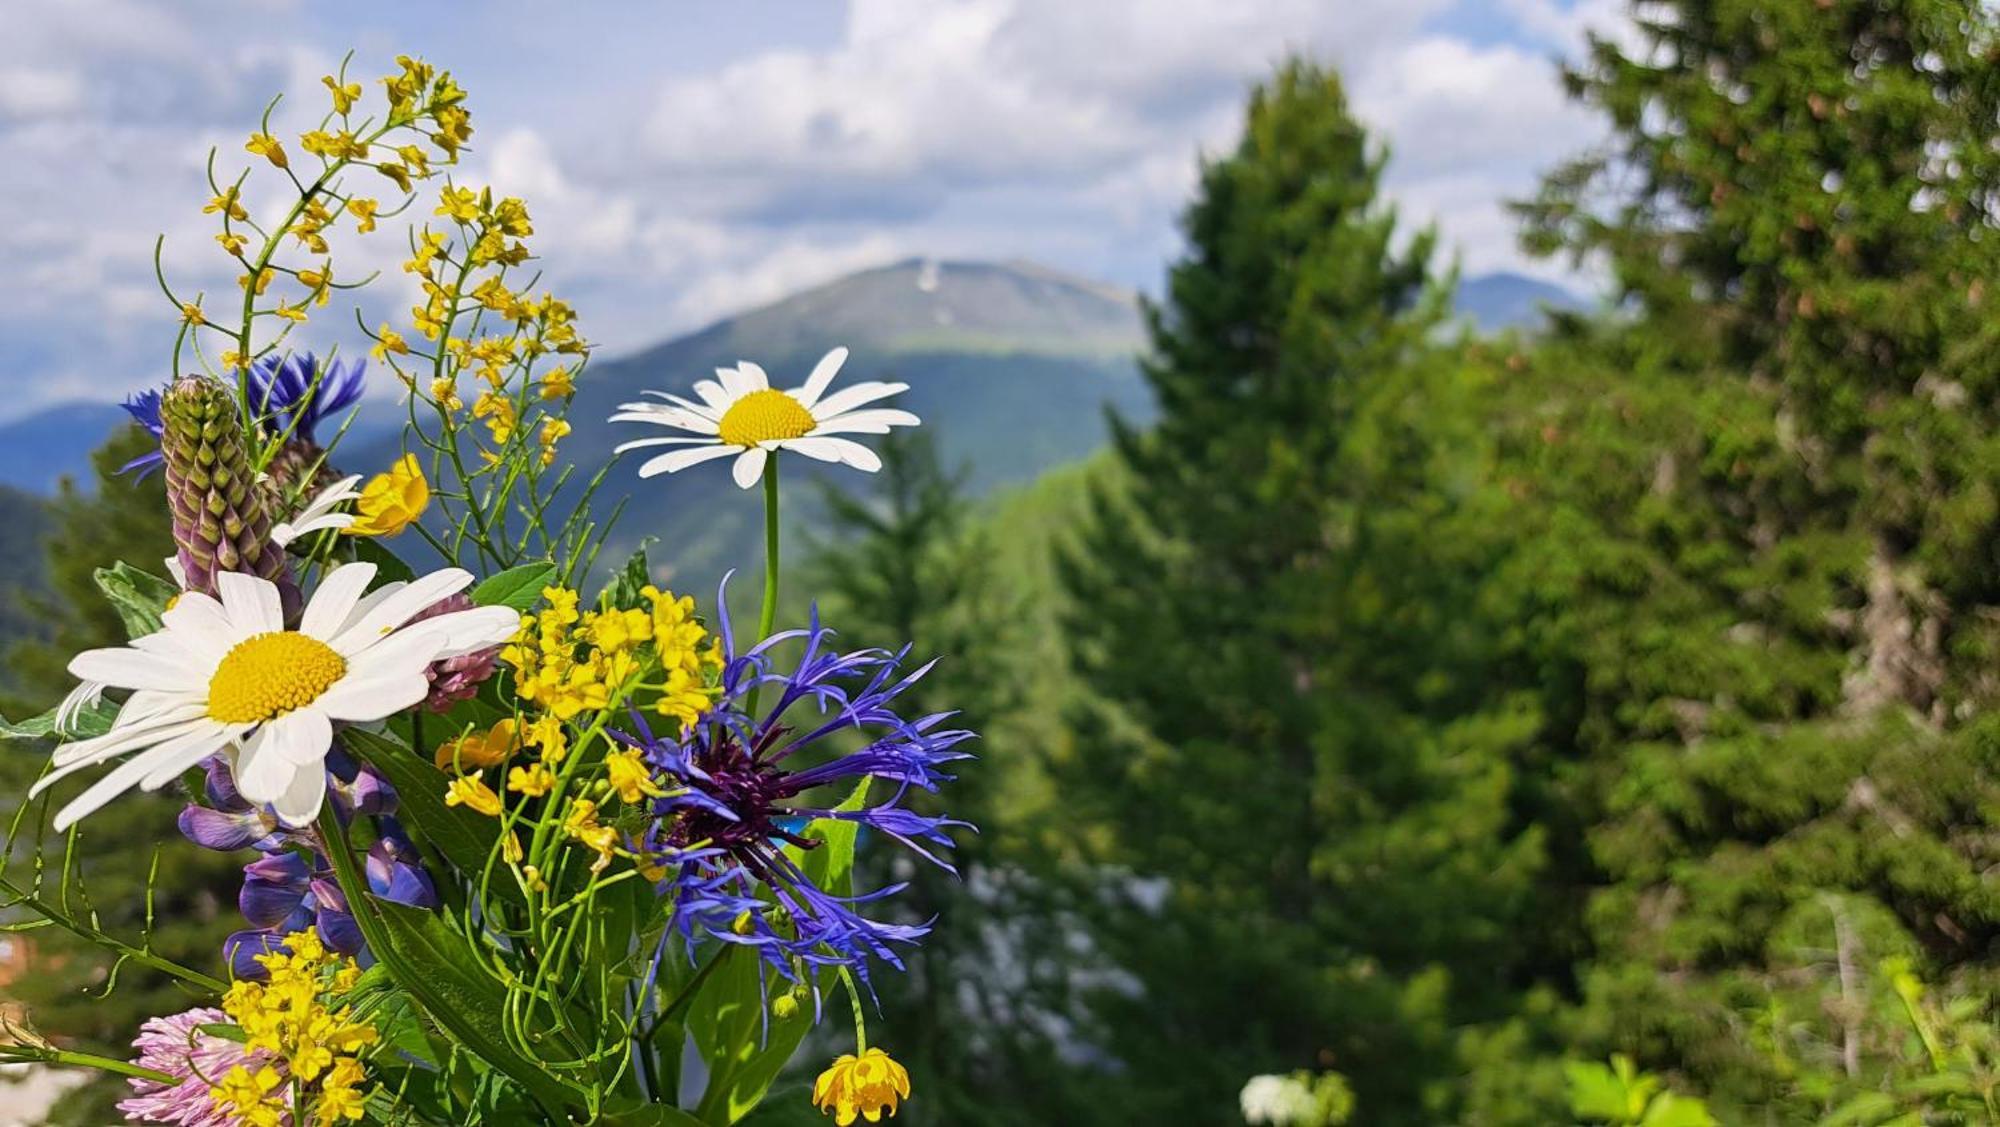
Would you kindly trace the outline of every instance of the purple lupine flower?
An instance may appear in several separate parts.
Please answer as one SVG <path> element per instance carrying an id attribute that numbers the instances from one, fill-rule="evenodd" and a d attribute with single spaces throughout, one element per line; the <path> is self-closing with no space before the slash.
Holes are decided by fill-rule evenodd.
<path id="1" fill-rule="evenodd" d="M 433 663 L 426 671 L 431 684 L 431 690 L 424 703 L 425 708 L 434 713 L 443 713 L 455 705 L 476 695 L 479 686 L 492 677 L 497 670 L 502 647 L 497 646 Z M 468 594 L 461 592 L 438 602 L 411 619 L 412 624 L 441 615 L 473 609 L 475 604 Z"/>
<path id="2" fill-rule="evenodd" d="M 165 432 L 161 414 L 161 392 L 156 389 L 149 389 L 130 396 L 120 405 L 132 418 L 135 423 L 150 434 L 157 442 Z M 158 446 L 127 462 L 118 472 L 122 474 L 137 470 L 141 479 L 163 465 L 164 456 Z"/>
<path id="3" fill-rule="evenodd" d="M 270 421 L 270 427 L 294 441 L 316 445 L 316 427 L 325 419 L 356 404 L 364 389 L 365 361 L 358 359 L 328 363 L 322 375 L 318 360 L 312 352 L 266 355 L 254 362 L 248 375 L 249 405 Z"/>
<path id="4" fill-rule="evenodd" d="M 235 789 L 228 768 L 217 759 L 208 764 L 207 806 L 191 805 L 180 814 L 181 831 L 198 844 L 223 851 L 254 847 L 262 856 L 246 865 L 238 908 L 251 926 L 233 933 L 224 941 L 224 954 L 234 977 L 260 981 L 268 975 L 256 957 L 279 949 L 284 935 L 315 927 L 329 949 L 370 962 L 361 931 L 314 834 L 285 830 L 270 810 L 252 807 Z M 328 783 L 335 811 L 344 822 L 363 815 L 374 818 L 376 837 L 365 858 L 370 891 L 386 899 L 426 909 L 438 906 L 437 892 L 413 844 L 392 816 L 398 802 L 395 790 L 371 769 L 336 749 L 328 758 Z"/>
<path id="5" fill-rule="evenodd" d="M 945 727 L 949 712 L 905 720 L 893 708 L 895 700 L 928 672 L 931 664 L 900 673 L 907 651 L 835 651 L 815 611 L 809 630 L 778 633 L 738 656 L 726 609 L 719 599 L 725 660 L 716 704 L 679 738 L 656 735 L 635 712 L 635 732 L 613 734 L 618 741 L 641 750 L 668 795 L 655 800 L 655 821 L 634 849 L 670 872 L 662 887 L 673 891 L 675 928 L 691 942 L 701 934 L 754 948 L 786 977 L 795 979 L 801 966 L 847 965 L 866 982 L 871 958 L 902 969 L 897 947 L 914 944 L 928 933 L 930 924 L 896 924 L 865 917 L 858 906 L 888 899 L 906 886 L 903 882 L 854 897 L 837 897 L 818 887 L 782 847 L 815 848 L 819 843 L 799 833 L 811 820 L 840 819 L 875 828 L 950 872 L 952 867 L 935 852 L 951 845 L 948 828 L 970 826 L 961 820 L 917 813 L 902 804 L 913 787 L 933 792 L 950 779 L 939 767 L 970 755 L 954 749 L 974 733 Z M 836 811 L 801 801 L 809 790 L 865 778 L 883 780 L 895 788 L 887 800 L 858 810 Z M 858 749 L 799 770 L 792 758 L 828 737 L 850 731 L 870 738 Z M 791 672 L 773 672 L 769 653 L 775 644 L 802 637 L 805 652 Z M 777 702 L 763 717 L 745 712 L 749 693 L 762 685 L 778 689 Z M 800 724 L 786 721 L 794 707 L 818 712 Z"/>
<path id="6" fill-rule="evenodd" d="M 133 1044 L 138 1053 L 135 1064 L 174 1077 L 172 1084 L 143 1078 L 128 1079 L 134 1094 L 116 1105 L 128 1122 L 179 1125 L 183 1127 L 233 1127 L 241 1121 L 233 1112 L 218 1106 L 209 1093 L 212 1085 L 239 1064 L 253 1073 L 270 1064 L 283 1073 L 286 1064 L 270 1051 L 247 1049 L 242 1043 L 203 1032 L 202 1026 L 230 1024 L 230 1017 L 219 1009 L 199 1008 L 169 1016 L 152 1018 L 143 1023 Z"/>

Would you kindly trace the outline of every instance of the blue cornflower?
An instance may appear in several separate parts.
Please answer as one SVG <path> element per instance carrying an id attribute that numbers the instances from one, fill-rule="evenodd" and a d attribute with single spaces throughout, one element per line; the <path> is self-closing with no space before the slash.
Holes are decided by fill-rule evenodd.
<path id="1" fill-rule="evenodd" d="M 162 437 L 164 428 L 161 413 L 162 393 L 156 389 L 150 389 L 128 397 L 120 406 L 132 417 L 135 423 L 144 429 L 157 441 Z M 120 468 L 119 473 L 138 471 L 141 478 L 162 466 L 164 460 L 162 451 L 157 447 L 133 459 Z"/>
<path id="2" fill-rule="evenodd" d="M 930 923 L 898 924 L 865 917 L 858 906 L 884 900 L 905 888 L 907 881 L 853 897 L 836 896 L 817 886 L 787 846 L 807 852 L 821 844 L 800 833 L 812 821 L 841 819 L 878 830 L 948 872 L 956 872 L 940 853 L 953 845 L 948 829 L 970 824 L 944 816 L 923 815 L 902 805 L 913 787 L 934 793 L 950 778 L 940 766 L 970 756 L 954 749 L 974 733 L 945 727 L 952 713 L 936 713 L 908 721 L 895 712 L 894 701 L 931 670 L 933 662 L 900 674 L 908 649 L 839 652 L 815 612 L 809 629 L 782 632 L 737 655 L 725 605 L 720 620 L 725 657 L 716 703 L 678 738 L 656 735 L 636 713 L 634 733 L 612 733 L 621 743 L 639 749 L 667 794 L 653 801 L 655 819 L 634 850 L 667 871 L 660 888 L 674 903 L 673 928 L 691 944 L 702 934 L 756 949 L 768 963 L 795 982 L 803 966 L 849 966 L 866 982 L 871 957 L 902 969 L 897 947 L 915 944 L 930 931 Z M 851 811 L 816 805 L 806 795 L 828 786 L 851 786 L 865 777 L 894 788 L 886 800 Z M 869 741 L 857 749 L 802 768 L 796 760 L 837 733 L 857 733 Z M 804 654 L 789 672 L 774 672 L 769 652 L 780 643 L 803 638 Z M 761 719 L 747 714 L 747 697 L 759 687 L 778 693 L 774 706 Z M 796 705 L 804 720 L 786 719 Z"/>
<path id="3" fill-rule="evenodd" d="M 251 406 L 272 421 L 273 429 L 285 432 L 294 440 L 316 444 L 316 426 L 325 419 L 354 405 L 364 390 L 365 361 L 358 359 L 328 363 L 323 373 L 313 352 L 284 354 L 268 354 L 255 361 L 248 375 L 248 395 Z"/>

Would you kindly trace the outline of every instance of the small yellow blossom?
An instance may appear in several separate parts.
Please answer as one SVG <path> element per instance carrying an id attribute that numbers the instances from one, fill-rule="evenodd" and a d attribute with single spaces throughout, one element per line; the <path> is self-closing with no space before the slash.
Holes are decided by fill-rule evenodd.
<path id="1" fill-rule="evenodd" d="M 224 212 L 230 220 L 241 221 L 248 219 L 248 214 L 239 201 L 239 190 L 236 185 L 232 185 L 213 197 L 203 209 L 204 214 Z"/>
<path id="2" fill-rule="evenodd" d="M 473 416 L 484 420 L 495 445 L 504 445 L 510 441 L 516 430 L 518 419 L 514 403 L 508 398 L 488 389 L 480 395 L 473 406 Z"/>
<path id="3" fill-rule="evenodd" d="M 666 792 L 652 780 L 651 771 L 636 748 L 609 753 L 604 760 L 611 789 L 627 804 L 638 804 L 648 797 L 660 797 Z"/>
<path id="4" fill-rule="evenodd" d="M 446 790 L 446 805 L 464 805 L 475 812 L 488 816 L 498 816 L 502 809 L 501 798 L 476 775 L 467 775 L 453 780 Z"/>
<path id="5" fill-rule="evenodd" d="M 434 214 L 448 217 L 458 222 L 469 223 L 477 221 L 480 211 L 480 194 L 468 188 L 460 188 L 447 185 L 440 193 L 440 205 L 435 209 Z"/>
<path id="6" fill-rule="evenodd" d="M 540 797 L 549 793 L 554 787 L 555 777 L 542 763 L 535 763 L 524 767 L 518 766 L 509 770 L 506 789 L 530 797 Z"/>
<path id="7" fill-rule="evenodd" d="M 405 339 L 384 322 L 376 333 L 376 342 L 370 351 L 373 358 L 379 362 L 386 361 L 388 354 L 408 355 L 409 350 Z"/>
<path id="8" fill-rule="evenodd" d="M 195 303 L 183 303 L 181 307 L 182 319 L 184 323 L 193 326 L 199 326 L 207 323 L 201 307 Z"/>
<path id="9" fill-rule="evenodd" d="M 518 725 L 513 718 L 499 720 L 487 731 L 471 733 L 461 738 L 440 745 L 434 755 L 438 769 L 469 772 L 503 764 L 519 746 Z"/>
<path id="10" fill-rule="evenodd" d="M 577 798 L 572 801 L 563 825 L 566 833 L 597 853 L 599 858 L 592 864 L 592 872 L 601 871 L 613 858 L 618 840 L 617 830 L 597 823 L 597 803 L 587 799 Z"/>
<path id="11" fill-rule="evenodd" d="M 303 323 L 309 318 L 303 307 L 293 306 L 281 301 L 274 312 L 279 317 L 297 323 Z"/>
<path id="12" fill-rule="evenodd" d="M 349 200 L 346 206 L 346 211 L 356 218 L 356 229 L 358 233 L 368 233 L 376 230 L 379 205 L 375 199 L 356 197 Z"/>
<path id="13" fill-rule="evenodd" d="M 214 236 L 215 240 L 232 256 L 241 257 L 247 240 L 243 235 L 231 232 L 224 232 Z"/>
<path id="14" fill-rule="evenodd" d="M 256 296 L 263 296 L 276 272 L 268 266 L 257 272 L 254 283 L 254 292 Z M 239 288 L 252 289 L 253 285 L 251 274 L 239 275 L 237 281 Z"/>
<path id="15" fill-rule="evenodd" d="M 249 360 L 240 352 L 233 349 L 228 349 L 221 352 L 220 361 L 225 370 L 235 370 L 249 367 Z"/>
<path id="16" fill-rule="evenodd" d="M 362 87 L 357 83 L 342 84 L 331 74 L 322 77 L 322 82 L 331 92 L 335 112 L 343 116 L 348 115 L 362 93 Z"/>
<path id="17" fill-rule="evenodd" d="M 357 520 L 341 531 L 346 535 L 388 537 L 397 535 L 422 514 L 429 502 L 430 490 L 418 459 L 414 454 L 406 454 L 388 472 L 376 475 L 365 485 L 355 508 Z"/>
<path id="18" fill-rule="evenodd" d="M 252 135 L 244 148 L 253 154 L 263 156 L 273 165 L 281 169 L 288 167 L 288 161 L 281 143 L 274 137 L 266 133 L 259 132 Z"/>
<path id="19" fill-rule="evenodd" d="M 879 1048 L 869 1048 L 858 1056 L 850 1054 L 841 1055 L 816 1079 L 811 1100 L 821 1111 L 835 1114 L 838 1127 L 847 1127 L 863 1115 L 872 1123 L 879 1121 L 885 1110 L 892 1117 L 897 1113 L 899 1101 L 908 1097 L 911 1090 L 908 1071 Z"/>
<path id="20" fill-rule="evenodd" d="M 538 394 L 541 399 L 550 400 L 568 397 L 574 393 L 574 375 L 565 367 L 560 366 L 547 371 L 539 381 Z"/>
<path id="21" fill-rule="evenodd" d="M 384 162 L 375 166 L 378 171 L 397 184 L 400 190 L 408 194 L 412 189 L 412 182 L 409 172 L 401 165 Z"/>
<path id="22" fill-rule="evenodd" d="M 432 399 L 446 411 L 455 413 L 463 409 L 464 403 L 457 393 L 455 380 L 449 376 L 436 377 L 432 382 L 430 390 Z"/>

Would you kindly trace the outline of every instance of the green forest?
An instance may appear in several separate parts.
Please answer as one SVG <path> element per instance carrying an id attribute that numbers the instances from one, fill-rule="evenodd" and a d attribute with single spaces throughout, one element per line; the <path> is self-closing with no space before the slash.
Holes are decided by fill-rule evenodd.
<path id="1" fill-rule="evenodd" d="M 1608 299 L 1527 333 L 1479 336 L 1448 317 L 1455 264 L 1383 196 L 1387 148 L 1353 113 L 1337 73 L 1312 59 L 1284 62 L 1249 97 L 1239 143 L 1208 158 L 1182 218 L 1184 247 L 1146 311 L 1155 423 L 1115 426 L 1113 448 L 1016 491 L 982 499 L 924 437 L 892 441 L 870 491 L 834 492 L 813 588 L 844 639 L 950 655 L 913 695 L 956 706 L 981 737 L 951 810 L 981 827 L 958 851 L 959 876 L 882 866 L 938 929 L 880 1001 L 916 1090 L 899 1119 L 917 1127 L 1163 1124 L 1934 1124 L 2000 1122 L 2000 292 L 2000 11 L 1977 0 L 1678 0 L 1642 5 L 1631 42 L 1600 40 L 1563 77 L 1605 136 L 1515 205 L 1525 246 L 1603 278 Z M 137 448 L 123 438 L 98 455 L 103 483 L 53 502 L 49 584 L 29 617 L 61 625 L 10 655 L 8 716 L 36 715 L 68 689 L 60 656 L 122 636 L 94 589 L 94 563 L 165 554 L 164 506 L 114 472 Z M 42 1032 L 114 1051 L 173 988 L 40 929 L 54 970 L 12 987 Z M 145 884 L 180 800 L 131 800 L 121 822 L 78 831 L 96 909 L 139 934 Z M 235 925 L 231 860 L 171 845 L 155 879 L 161 951 L 208 952 Z M 44 760 L 41 749 L 7 745 L 5 792 L 19 795 Z M 1312 1106 L 1252 1107 L 1252 1078 L 1277 1077 Z M 114 1083 L 71 1098 L 63 1122 L 100 1123 Z M 817 1123 L 805 1100 L 775 1100 L 751 1123 Z"/>

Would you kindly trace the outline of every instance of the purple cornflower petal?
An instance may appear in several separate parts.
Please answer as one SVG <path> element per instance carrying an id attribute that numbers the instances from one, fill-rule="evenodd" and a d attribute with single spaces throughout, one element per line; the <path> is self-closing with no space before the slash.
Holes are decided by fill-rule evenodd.
<path id="1" fill-rule="evenodd" d="M 127 398 L 121 405 L 137 425 L 144 429 L 156 440 L 162 437 L 164 430 L 161 414 L 162 393 L 157 389 L 148 389 Z M 119 469 L 121 474 L 137 470 L 140 480 L 164 464 L 164 455 L 157 447 L 133 459 Z"/>
<path id="2" fill-rule="evenodd" d="M 257 359 L 248 374 L 249 403 L 271 422 L 273 430 L 287 432 L 291 440 L 317 444 L 316 427 L 329 417 L 356 404 L 364 389 L 365 361 L 358 359 L 328 363 L 323 374 L 313 352 L 268 355 Z"/>

